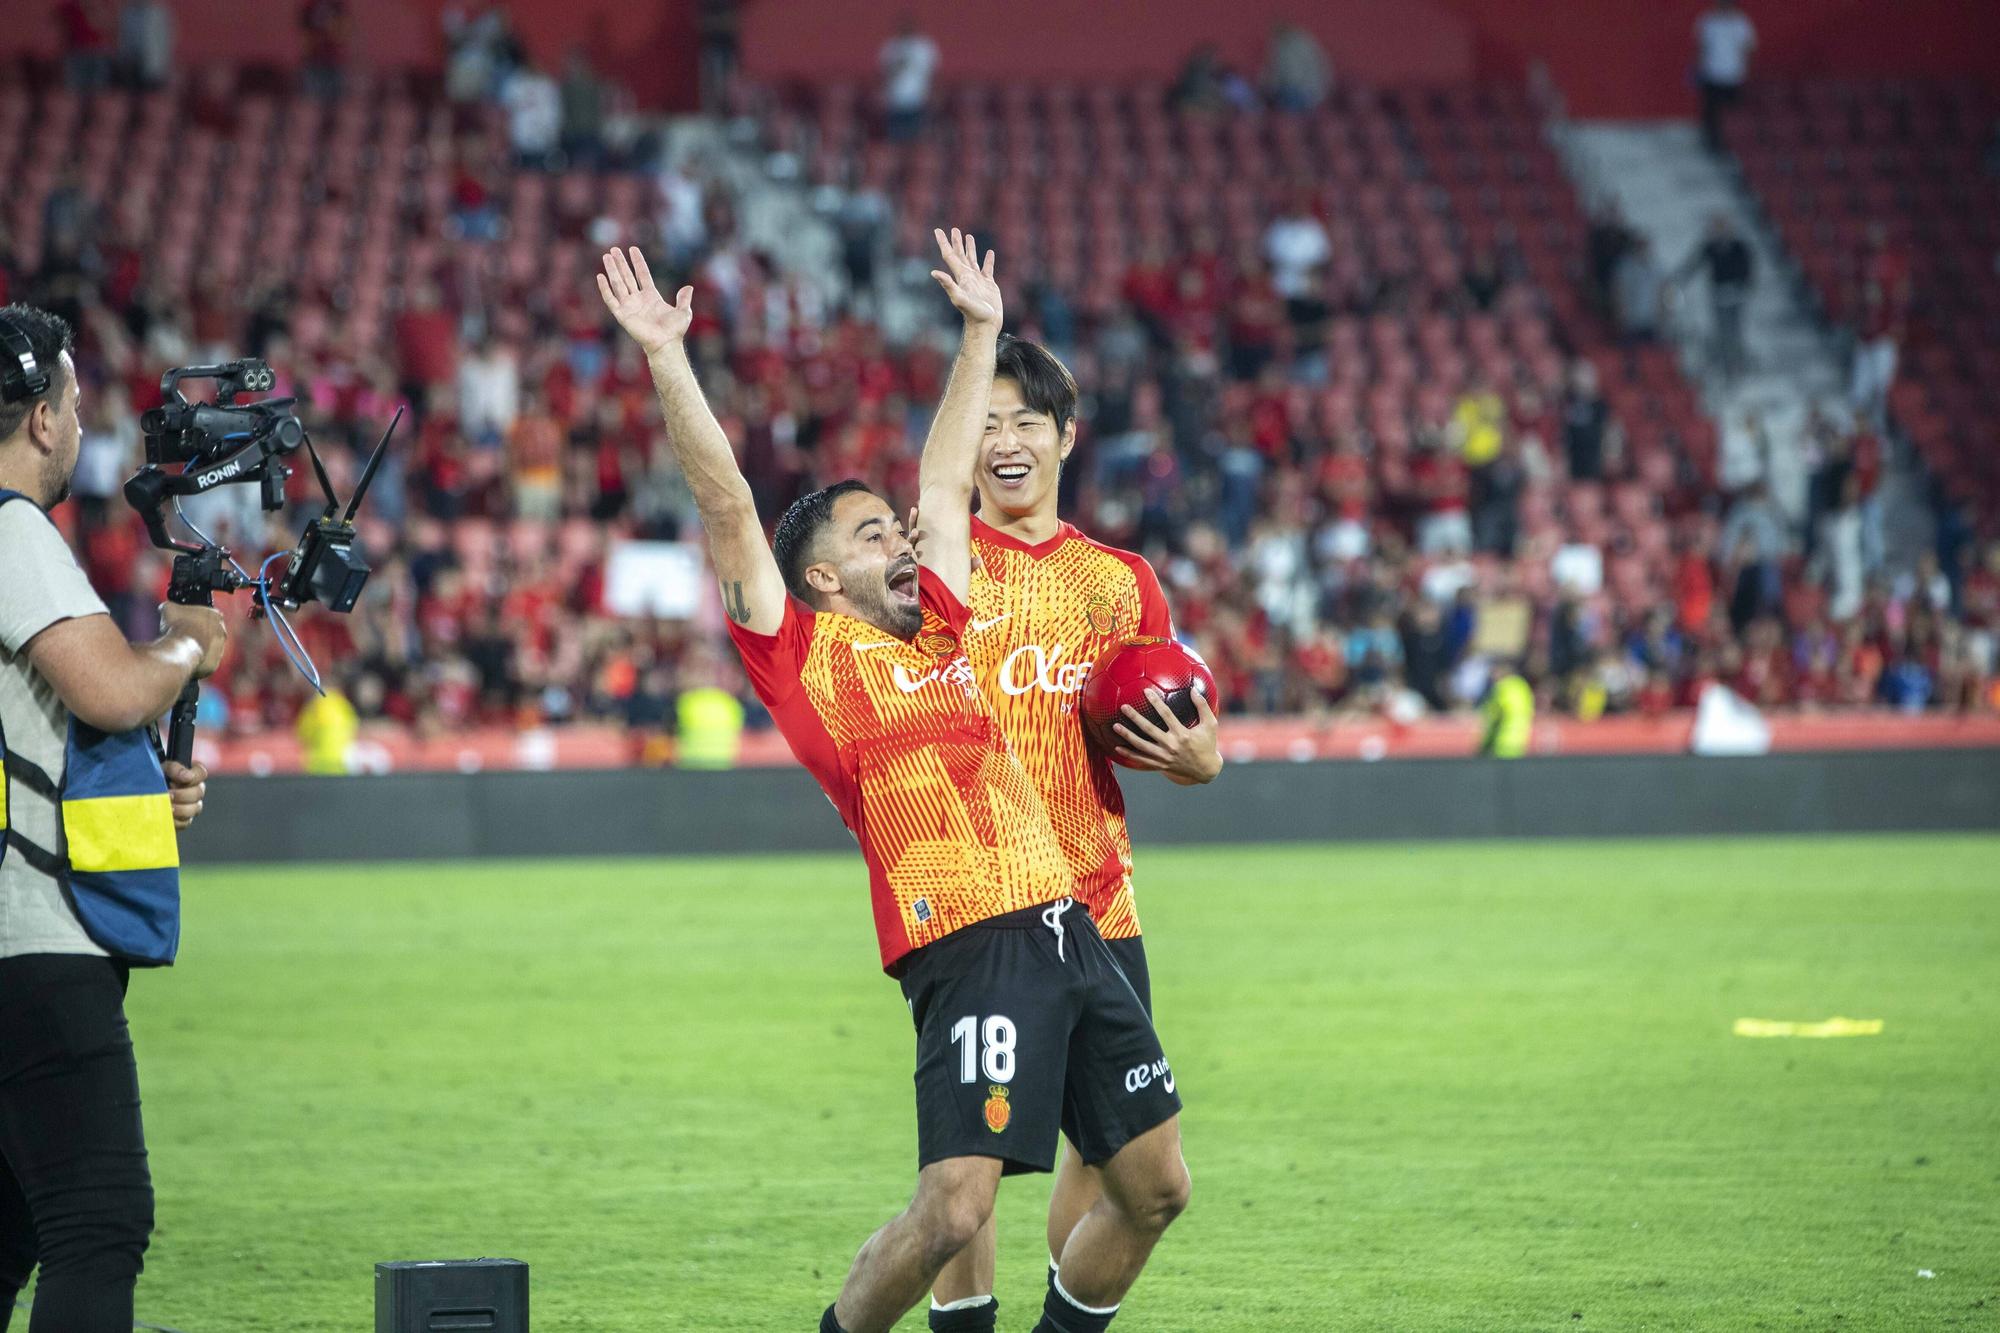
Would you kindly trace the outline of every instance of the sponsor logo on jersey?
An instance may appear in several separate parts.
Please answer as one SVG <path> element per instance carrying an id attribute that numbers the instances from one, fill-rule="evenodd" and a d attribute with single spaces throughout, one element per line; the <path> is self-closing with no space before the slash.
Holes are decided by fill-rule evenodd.
<path id="1" fill-rule="evenodd" d="M 977 684 L 969 662 L 962 657 L 957 657 L 918 675 L 900 662 L 892 664 L 892 677 L 897 688 L 905 694 L 915 693 L 931 683 L 940 682 L 958 684 L 970 698 L 977 694 Z"/>
<path id="2" fill-rule="evenodd" d="M 1006 1129 L 1011 1119 L 1011 1108 L 1009 1100 L 1009 1089 L 1003 1085 L 993 1084 L 989 1086 L 989 1095 L 984 1105 L 984 1120 L 991 1133 L 999 1134 Z"/>
<path id="3" fill-rule="evenodd" d="M 1066 663 L 1062 660 L 1067 650 L 1066 645 L 1058 644 L 1051 649 L 1038 644 L 1023 644 L 1014 649 L 1003 661 L 997 678 L 1003 692 L 1011 696 L 1018 696 L 1035 689 L 1058 695 L 1069 695 L 1081 692 L 1095 661 Z"/>

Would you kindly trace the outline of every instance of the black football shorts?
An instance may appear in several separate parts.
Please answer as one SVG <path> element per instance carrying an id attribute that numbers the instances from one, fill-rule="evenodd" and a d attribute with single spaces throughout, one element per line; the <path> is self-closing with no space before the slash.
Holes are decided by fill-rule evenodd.
<path id="1" fill-rule="evenodd" d="M 1083 907 L 1066 899 L 996 917 L 959 930 L 909 955 L 900 975 L 917 1034 L 915 1081 L 919 1167 L 958 1155 L 999 1157 L 1007 1174 L 1053 1169 L 1060 1135 L 1067 1136 L 1087 1164 L 1101 1165 L 1132 1139 L 1175 1116 L 1181 1108 L 1174 1077 L 1139 995 Z"/>
<path id="2" fill-rule="evenodd" d="M 1151 1018 L 1153 1010 L 1149 968 L 1142 936 L 1118 938 L 1104 941 L 1127 978 L 1146 1013 Z"/>

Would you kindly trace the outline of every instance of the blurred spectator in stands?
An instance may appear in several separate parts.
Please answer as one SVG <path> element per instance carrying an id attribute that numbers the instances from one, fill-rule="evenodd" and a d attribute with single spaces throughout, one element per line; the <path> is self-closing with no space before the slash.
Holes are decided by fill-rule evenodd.
<path id="1" fill-rule="evenodd" d="M 459 338 L 458 322 L 443 307 L 436 283 L 424 282 L 414 287 L 408 304 L 395 320 L 395 340 L 402 391 L 421 402 L 429 388 L 452 383 L 457 373 Z"/>
<path id="2" fill-rule="evenodd" d="M 1253 379 L 1273 354 L 1286 317 L 1283 299 L 1272 281 L 1268 267 L 1256 252 L 1246 245 L 1236 262 L 1233 287 L 1226 293 L 1227 313 L 1224 328 L 1230 356 L 1230 373 L 1236 379 Z"/>
<path id="3" fill-rule="evenodd" d="M 1827 613 L 1837 622 L 1845 622 L 1861 612 L 1866 571 L 1863 555 L 1859 484 L 1851 469 L 1842 469 L 1836 501 L 1818 520 L 1819 528 L 1809 574 L 1828 589 Z"/>
<path id="4" fill-rule="evenodd" d="M 873 292 L 879 261 L 894 232 L 895 213 L 893 203 L 883 191 L 871 184 L 860 183 L 843 194 L 837 218 L 843 265 L 852 291 L 865 296 Z"/>
<path id="5" fill-rule="evenodd" d="M 302 86 L 309 95 L 330 100 L 340 95 L 350 39 L 350 19 L 346 0 L 302 0 L 299 23 L 303 38 L 304 54 L 301 69 Z"/>
<path id="6" fill-rule="evenodd" d="M 1481 244 L 1474 249 L 1461 277 L 1466 298 L 1472 308 L 1482 312 L 1491 312 L 1509 281 L 1493 245 Z"/>
<path id="7" fill-rule="evenodd" d="M 1369 518 L 1374 506 L 1373 476 L 1356 434 L 1343 430 L 1335 435 L 1331 450 L 1320 465 L 1320 491 L 1330 509 L 1332 521 L 1322 528 L 1317 544 L 1320 559 L 1328 563 L 1342 563 L 1367 557 L 1372 544 Z"/>
<path id="8" fill-rule="evenodd" d="M 656 178 L 661 203 L 657 221 L 670 266 L 684 269 L 693 262 L 707 241 L 704 175 L 692 154 L 683 153 L 665 165 Z"/>
<path id="9" fill-rule="evenodd" d="M 1475 550 L 1505 557 L 1513 556 L 1518 539 L 1520 501 L 1529 484 L 1521 444 L 1508 439 L 1493 461 L 1472 471 L 1471 479 L 1473 541 Z"/>
<path id="10" fill-rule="evenodd" d="M 1933 701 L 1936 678 L 1929 659 L 1931 645 L 1920 640 L 1915 630 L 1917 621 L 1904 626 L 1891 626 L 1886 635 L 1887 647 L 1876 695 L 1883 704 L 1904 712 L 1918 712 Z M 1931 628 L 1931 623 L 1927 618 L 1922 624 Z"/>
<path id="11" fill-rule="evenodd" d="M 1309 288 L 1309 275 L 1326 263 L 1331 254 L 1330 240 L 1324 224 L 1317 215 L 1311 190 L 1301 186 L 1294 190 L 1285 209 L 1274 218 L 1265 231 L 1263 244 L 1264 255 L 1270 266 L 1272 284 L 1280 295 L 1289 298 L 1305 294 Z"/>
<path id="12" fill-rule="evenodd" d="M 1304 112 L 1318 108 L 1332 88 L 1332 72 L 1324 51 L 1315 36 L 1296 24 L 1280 23 L 1274 27 L 1270 39 L 1264 76 L 1265 92 L 1273 106 L 1283 111 Z"/>
<path id="13" fill-rule="evenodd" d="M 1711 153 L 1723 152 L 1722 122 L 1729 109 L 1738 104 L 1748 72 L 1750 56 L 1757 43 L 1756 29 L 1735 0 L 1716 0 L 1696 21 L 1696 73 L 1701 99 L 1702 139 Z"/>
<path id="14" fill-rule="evenodd" d="M 60 35 L 65 85 L 73 91 L 90 91 L 105 86 L 111 71 L 112 39 L 111 22 L 107 12 L 108 0 L 60 0 L 53 8 Z"/>
<path id="15" fill-rule="evenodd" d="M 1892 596 L 1895 601 L 1943 615 L 1950 613 L 1952 602 L 1950 582 L 1941 569 L 1934 551 L 1919 552 L 1915 568 L 1898 574 L 1892 584 Z"/>
<path id="16" fill-rule="evenodd" d="M 137 421 L 112 392 L 94 391 L 81 395 L 82 425 L 77 462 L 72 483 L 73 491 L 87 510 L 94 501 L 101 505 L 119 497 L 125 481 L 141 462 Z M 220 489 L 256 490 L 249 486 Z"/>
<path id="17" fill-rule="evenodd" d="M 1627 345 L 1649 343 L 1657 337 L 1661 312 L 1664 277 L 1653 256 L 1649 239 L 1636 235 L 1618 261 L 1613 278 L 1613 307 L 1621 336 Z"/>
<path id="18" fill-rule="evenodd" d="M 495 200 L 494 184 L 497 172 L 478 146 L 468 144 L 453 171 L 452 194 L 452 220 L 466 240 L 489 241 L 498 238 L 502 221 Z"/>
<path id="19" fill-rule="evenodd" d="M 1806 511 L 1801 528 L 1801 542 L 1804 556 L 1810 560 L 1817 554 L 1823 519 L 1841 506 L 1845 483 L 1852 466 L 1852 451 L 1849 436 L 1825 415 L 1816 404 L 1811 410 L 1806 431 L 1804 460 L 1807 468 Z"/>
<path id="20" fill-rule="evenodd" d="M 932 82 L 940 59 L 939 48 L 933 39 L 919 30 L 914 15 L 906 14 L 901 21 L 897 34 L 885 42 L 879 53 L 878 63 L 883 79 L 882 92 L 888 138 L 896 142 L 909 142 L 923 131 Z"/>
<path id="21" fill-rule="evenodd" d="M 1781 563 L 1790 549 L 1784 518 L 1761 481 L 1748 488 L 1732 505 L 1717 538 L 1716 549 L 1725 556 L 1723 584 L 1730 588 L 1729 618 L 1734 631 L 1740 636 L 1749 622 L 1764 614 L 1775 614 L 1781 609 L 1783 596 Z"/>
<path id="22" fill-rule="evenodd" d="M 728 92 L 736 72 L 740 55 L 741 0 L 697 0 L 697 23 L 700 46 L 700 110 L 706 114 L 719 114 L 726 109 Z"/>
<path id="23" fill-rule="evenodd" d="M 603 161 L 607 91 L 603 82 L 596 73 L 584 48 L 580 45 L 571 47 L 567 55 L 559 99 L 560 143 L 565 161 L 569 166 L 596 169 Z"/>
<path id="24" fill-rule="evenodd" d="M 514 512 L 518 517 L 553 522 L 561 518 L 563 435 L 540 390 L 531 387 L 523 393 L 522 407 L 506 434 L 507 467 L 514 498 Z"/>
<path id="25" fill-rule="evenodd" d="M 1700 269 L 1709 283 L 1712 319 L 1710 358 L 1712 367 L 1732 380 L 1748 366 L 1743 334 L 1743 322 L 1755 276 L 1755 255 L 1727 213 L 1714 214 L 1703 242 L 1674 273 L 1673 280 L 1677 282 Z"/>
<path id="26" fill-rule="evenodd" d="M 121 84 L 138 90 L 150 91 L 164 86 L 172 72 L 175 19 L 163 0 L 127 0 L 120 10 L 117 43 L 117 71 Z"/>
<path id="27" fill-rule="evenodd" d="M 506 77 L 501 89 L 500 100 L 507 113 L 509 139 L 516 165 L 533 169 L 546 169 L 553 165 L 552 156 L 559 145 L 563 128 L 561 91 L 554 78 L 530 65 L 522 64 Z"/>
<path id="28" fill-rule="evenodd" d="M 1610 408 L 1600 390 L 1597 367 L 1587 359 L 1578 358 L 1571 367 L 1561 414 L 1563 442 L 1569 478 L 1573 481 L 1601 481 L 1605 475 Z"/>
<path id="29" fill-rule="evenodd" d="M 1530 746 L 1535 705 L 1534 690 L 1521 673 L 1520 664 L 1515 660 L 1500 665 L 1482 708 L 1486 721 L 1479 747 L 1480 755 L 1499 758 L 1517 758 L 1527 754 Z"/>
<path id="30" fill-rule="evenodd" d="M 1419 597 L 1404 617 L 1400 629 L 1405 683 L 1420 696 L 1431 710 L 1443 712 L 1450 708 L 1449 683 L 1453 662 L 1450 655 L 1449 636 L 1441 607 L 1432 599 Z"/>
<path id="31" fill-rule="evenodd" d="M 358 736 L 358 717 L 355 707 L 337 681 L 332 681 L 323 691 L 309 700 L 298 714 L 296 729 L 301 747 L 304 770 L 311 775 L 339 775 L 348 773 L 354 744 Z"/>
<path id="32" fill-rule="evenodd" d="M 1850 383 L 1850 397 L 1855 413 L 1878 430 L 1886 429 L 1887 399 L 1896 374 L 1899 348 L 1911 302 L 1911 263 L 1905 251 L 1890 240 L 1887 227 L 1878 220 L 1868 225 L 1864 249 L 1858 260 L 1857 287 L 1853 307 L 1858 313 Z"/>
<path id="33" fill-rule="evenodd" d="M 1210 42 L 1191 53 L 1168 92 L 1167 98 L 1169 109 L 1188 112 L 1211 113 L 1230 108 L 1247 111 L 1258 105 L 1257 91 L 1248 80 L 1224 63 L 1218 46 Z"/>
<path id="34" fill-rule="evenodd" d="M 445 82 L 447 96 L 455 103 L 465 104 L 493 99 L 521 54 L 504 9 L 484 0 L 450 0 L 440 14 L 447 50 Z"/>
<path id="35" fill-rule="evenodd" d="M 1472 532 L 1468 509 L 1469 479 L 1465 462 L 1442 435 L 1428 430 L 1420 439 L 1410 472 L 1418 508 L 1417 547 L 1425 556 L 1468 553 L 1472 548 Z"/>
<path id="36" fill-rule="evenodd" d="M 498 445 L 512 427 L 520 410 L 521 388 L 519 368 L 516 356 L 488 331 L 473 350 L 462 358 L 458 367 L 457 403 L 460 422 L 468 439 L 487 446 Z"/>
<path id="37" fill-rule="evenodd" d="M 1586 237 L 1586 255 L 1591 285 L 1591 295 L 1603 312 L 1613 316 L 1613 282 L 1619 263 L 1636 235 L 1626 224 L 1620 207 L 1615 197 L 1605 196 L 1597 201 L 1590 215 Z"/>
<path id="38" fill-rule="evenodd" d="M 1883 439 L 1876 431 L 1864 427 L 1854 432 L 1850 441 L 1851 473 L 1857 483 L 1861 524 L 1862 555 L 1867 573 L 1872 576 L 1881 569 L 1886 555 L 1882 486 L 1885 457 Z"/>
<path id="39" fill-rule="evenodd" d="M 45 198 L 42 209 L 42 234 L 46 248 L 61 248 L 79 256 L 94 240 L 97 211 L 84 187 L 81 167 L 72 159 L 66 159 L 54 185 Z"/>

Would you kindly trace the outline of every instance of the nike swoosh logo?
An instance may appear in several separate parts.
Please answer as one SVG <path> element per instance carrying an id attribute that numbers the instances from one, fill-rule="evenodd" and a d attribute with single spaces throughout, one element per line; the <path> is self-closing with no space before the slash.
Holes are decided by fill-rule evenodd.
<path id="1" fill-rule="evenodd" d="M 890 640 L 865 643 L 858 643 L 853 645 L 854 651 L 859 652 L 897 646 L 903 642 L 900 640 Z"/>
<path id="2" fill-rule="evenodd" d="M 980 632 L 1011 618 L 1011 613 L 1006 613 L 986 620 L 972 620 L 969 625 L 969 632 Z"/>
<path id="3" fill-rule="evenodd" d="M 1173 1075 L 1169 1072 L 1164 1081 L 1165 1090 L 1170 1094 L 1175 1093 L 1175 1080 Z"/>

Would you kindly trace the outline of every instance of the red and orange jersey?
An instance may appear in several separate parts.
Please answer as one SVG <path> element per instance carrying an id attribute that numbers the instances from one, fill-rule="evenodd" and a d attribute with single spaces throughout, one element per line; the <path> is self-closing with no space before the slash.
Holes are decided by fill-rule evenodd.
<path id="1" fill-rule="evenodd" d="M 1094 663 L 1118 643 L 1137 636 L 1171 637 L 1171 618 L 1157 577 L 1143 557 L 1092 541 L 1066 522 L 1050 540 L 1031 546 L 973 519 L 974 547 L 985 568 L 974 577 L 966 645 L 974 670 L 1023 766 L 1039 790 L 1084 902 L 1105 938 L 1134 937 L 1141 932 L 1132 891 L 1132 855 L 1121 792 L 1110 762 L 1087 743 L 1075 704 Z"/>
<path id="2" fill-rule="evenodd" d="M 870 872 L 873 907 L 883 967 L 893 972 L 901 957 L 968 924 L 1074 894 L 1075 880 L 1035 785 L 1018 762 L 978 683 L 963 646 L 968 611 L 938 579 L 927 571 L 919 574 L 924 626 L 909 642 L 851 616 L 813 611 L 792 601 L 775 637 L 729 626 L 753 685 L 802 763 L 812 772 L 857 840 Z"/>

